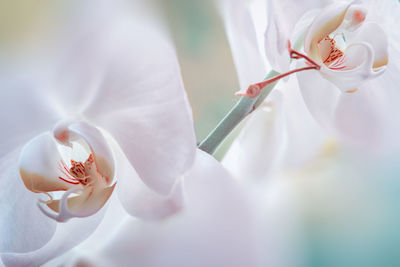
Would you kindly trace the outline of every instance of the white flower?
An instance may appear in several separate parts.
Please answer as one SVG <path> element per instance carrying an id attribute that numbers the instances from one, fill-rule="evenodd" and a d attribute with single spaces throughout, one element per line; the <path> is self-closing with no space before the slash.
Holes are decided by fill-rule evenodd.
<path id="1" fill-rule="evenodd" d="M 2 126 L 0 151 L 0 255 L 5 265 L 39 265 L 64 252 L 87 238 L 99 224 L 105 210 L 101 209 L 112 195 L 117 193 L 122 205 L 129 214 L 149 219 L 162 218 L 180 209 L 181 191 L 180 178 L 191 166 L 195 153 L 195 141 L 190 108 L 184 91 L 174 50 L 164 33 L 146 18 L 146 10 L 135 5 L 135 16 L 130 13 L 131 6 L 111 1 L 91 1 L 83 3 L 79 2 L 79 10 L 73 8 L 68 18 L 69 25 L 56 29 L 68 36 L 46 50 L 53 58 L 46 64 L 36 60 L 35 69 L 19 70 L 18 75 L 3 73 L 1 95 L 3 112 L 0 116 Z M 124 162 L 125 155 L 130 164 Z"/>
<path id="2" fill-rule="evenodd" d="M 235 1 L 237 9 L 241 9 L 241 14 L 226 5 L 225 10 L 229 18 L 225 19 L 232 44 L 236 65 L 241 65 L 239 75 L 240 79 L 253 73 L 262 79 L 260 71 L 254 69 L 264 61 L 264 53 L 273 69 L 284 73 L 289 70 L 291 60 L 296 59 L 297 67 L 280 77 L 296 72 L 302 97 L 308 109 L 316 120 L 329 134 L 333 134 L 343 140 L 362 147 L 368 145 L 371 149 L 392 147 L 399 144 L 396 136 L 400 128 L 399 121 L 394 114 L 398 111 L 395 101 L 399 96 L 399 92 L 396 88 L 399 80 L 397 73 L 400 56 L 398 46 L 400 38 L 399 34 L 392 26 L 400 9 L 398 1 L 362 1 L 356 2 L 305 1 L 300 4 L 296 1 L 272 1 L 267 2 L 268 10 L 267 14 L 259 6 L 249 6 L 243 1 Z M 240 94 L 251 96 L 256 95 L 269 81 L 254 84 Z M 254 27 L 246 32 L 244 28 L 238 27 L 243 20 L 244 12 L 251 23 L 247 23 L 245 28 Z M 260 29 L 265 29 L 265 49 L 260 46 Z M 244 89 L 256 78 L 248 79 L 248 84 L 240 83 Z M 247 61 L 245 56 L 251 53 L 251 58 L 259 60 Z M 242 43 L 252 43 L 252 48 L 239 42 L 239 36 Z M 254 5 L 265 1 L 254 1 Z M 288 51 L 288 40 L 292 45 Z M 223 1 L 229 3 L 233 6 L 233 1 Z"/>

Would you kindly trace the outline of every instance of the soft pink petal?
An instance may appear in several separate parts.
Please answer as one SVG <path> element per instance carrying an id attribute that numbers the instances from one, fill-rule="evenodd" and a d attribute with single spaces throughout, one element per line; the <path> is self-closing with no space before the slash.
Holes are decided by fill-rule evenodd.
<path id="1" fill-rule="evenodd" d="M 240 179 L 265 180 L 271 173 L 280 163 L 287 140 L 285 132 L 286 128 L 283 111 L 283 97 L 279 91 L 273 91 L 271 96 L 268 101 L 263 104 L 251 114 L 249 119 L 240 134 L 234 142 L 225 156 L 223 160 L 223 165 L 236 177 Z"/>
<path id="2" fill-rule="evenodd" d="M 41 91 L 40 82 L 31 75 L 19 75 L 2 70 L 1 77 L 1 84 L 0 95 L 2 112 L 0 112 L 0 121 L 1 125 L 0 138 L 0 158 L 16 148 L 18 146 L 22 145 L 37 134 L 49 129 L 60 116 L 56 108 L 45 93 Z M 24 69 L 21 67 L 21 73 Z"/>
<path id="3" fill-rule="evenodd" d="M 4 252 L 28 252 L 39 248 L 50 240 L 55 231 L 56 223 L 47 217 L 38 209 L 37 204 L 38 198 L 44 197 L 27 190 L 22 181 L 19 174 L 18 159 L 21 149 L 16 149 L 2 157 L 0 161 L 0 186 L 1 190 L 0 197 L 0 254 Z"/>
<path id="4" fill-rule="evenodd" d="M 349 41 L 356 43 L 361 42 L 365 42 L 372 46 L 374 53 L 374 60 L 373 67 L 376 68 L 386 66 L 388 62 L 389 57 L 388 52 L 388 47 L 389 43 L 387 34 L 383 30 L 379 24 L 375 23 L 365 23 L 360 27 L 360 31 L 358 31 L 356 36 Z"/>
<path id="5" fill-rule="evenodd" d="M 192 122 L 191 113 L 183 87 L 178 64 L 173 48 L 165 36 L 158 32 L 151 26 L 128 24 L 122 24 L 112 35 L 98 41 L 107 47 L 102 53 L 111 55 L 106 61 L 107 70 L 104 74 L 102 83 L 92 101 L 91 105 L 87 107 L 85 114 L 109 132 L 122 148 L 133 166 L 145 184 L 159 193 L 168 194 L 176 180 L 192 163 L 195 147 L 195 139 Z"/>
<path id="6" fill-rule="evenodd" d="M 311 114 L 326 130 L 332 131 L 334 127 L 333 126 L 333 121 L 334 115 L 339 98 L 341 93 L 339 89 L 328 80 L 322 77 L 318 71 L 314 70 L 310 70 L 297 73 L 297 77 L 299 85 L 300 90 L 305 103 Z"/>
<path id="7" fill-rule="evenodd" d="M 370 86 L 374 84 L 368 84 L 361 86 L 358 91 L 352 94 L 342 94 L 336 108 L 335 117 L 335 122 L 336 130 L 343 139 L 359 145 L 367 145 L 371 147 L 375 147 L 381 143 L 384 133 L 384 115 L 383 100 L 380 91 L 386 89 Z"/>
<path id="8" fill-rule="evenodd" d="M 255 249 L 255 238 L 260 234 L 255 232 L 254 217 L 248 201 L 241 188 L 218 163 L 209 154 L 199 151 L 193 168 L 185 176 L 185 211 L 162 222 L 153 223 L 128 220 L 124 222 L 111 240 L 99 246 L 96 254 L 87 256 L 83 255 L 77 257 L 73 263 L 84 262 L 98 266 L 128 265 L 134 263 L 141 266 L 260 266 L 258 250 Z"/>
<path id="9" fill-rule="evenodd" d="M 82 8 L 70 7 L 65 15 L 68 24 L 57 28 L 64 34 L 51 46 L 61 46 L 51 50 L 52 62 L 48 75 L 54 78 L 44 87 L 66 116 L 75 116 L 82 117 L 107 130 L 115 138 L 142 179 L 149 187 L 164 195 L 169 193 L 177 177 L 187 170 L 193 160 L 196 141 L 194 133 L 191 112 L 180 75 L 180 71 L 174 49 L 167 35 L 161 30 L 162 26 L 152 21 L 154 14 L 149 13 L 144 2 L 110 1 L 86 1 Z"/>
<path id="10" fill-rule="evenodd" d="M 74 219 L 66 223 L 58 224 L 56 231 L 50 241 L 40 248 L 31 252 L 21 253 L 4 253 L 0 255 L 4 264 L 8 266 L 39 266 L 52 259 L 65 253 L 72 248 L 89 237 L 95 230 L 100 223 L 104 215 L 105 209 L 103 209 L 91 217 Z"/>
<path id="11" fill-rule="evenodd" d="M 286 129 L 287 139 L 286 150 L 284 158 L 284 165 L 290 167 L 299 166 L 314 156 L 317 152 L 326 135 L 322 128 L 315 120 L 306 106 L 302 96 L 296 79 L 293 77 L 284 83 L 278 84 L 277 89 L 280 89 L 283 95 L 283 108 L 284 118 L 286 122 Z"/>
<path id="12" fill-rule="evenodd" d="M 117 188 L 118 196 L 124 208 L 130 215 L 144 219 L 153 220 L 157 220 L 162 219 L 181 210 L 183 200 L 182 183 L 180 179 L 178 179 L 169 195 L 161 195 L 149 188 L 140 178 L 126 157 L 120 149 L 116 147 L 115 152 L 117 159 L 117 171 L 116 176 L 118 179 Z"/>
<path id="13" fill-rule="evenodd" d="M 250 8 L 247 1 L 239 0 L 222 0 L 220 4 L 220 10 L 224 19 L 225 27 L 239 78 L 239 84 L 242 89 L 246 88 L 251 84 L 261 81 L 266 75 L 268 71 L 261 48 L 258 46 L 255 26 Z"/>

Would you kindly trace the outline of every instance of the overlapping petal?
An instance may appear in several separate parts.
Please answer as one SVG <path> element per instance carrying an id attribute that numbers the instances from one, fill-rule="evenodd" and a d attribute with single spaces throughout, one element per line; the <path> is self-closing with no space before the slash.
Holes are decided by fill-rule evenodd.
<path id="1" fill-rule="evenodd" d="M 119 146 L 114 141 L 113 146 L 115 154 L 117 171 L 116 176 L 118 179 L 117 190 L 119 199 L 123 207 L 130 215 L 147 220 L 160 220 L 180 211 L 183 204 L 183 185 L 180 176 L 177 180 L 171 191 L 168 195 L 161 195 L 150 188 L 142 181 Z"/>
<path id="2" fill-rule="evenodd" d="M 21 149 L 18 148 L 2 157 L 0 163 L 0 186 L 1 190 L 0 197 L 0 255 L 5 252 L 28 252 L 39 248 L 49 241 L 56 229 L 56 223 L 44 215 L 37 207 L 37 203 L 39 195 L 27 190 L 20 177 L 18 167 L 18 160 Z"/>
<path id="3" fill-rule="evenodd" d="M 6 266 L 38 266 L 43 264 L 51 259 L 56 257 L 66 252 L 90 236 L 95 230 L 100 223 L 106 210 L 104 209 L 94 215 L 83 219 L 73 220 L 63 224 L 57 224 L 56 231 L 49 241 L 43 246 L 36 250 L 24 253 L 17 253 L 13 252 L 0 254 L 1 259 Z"/>
<path id="4" fill-rule="evenodd" d="M 264 180 L 276 167 L 280 163 L 287 140 L 286 132 L 286 128 L 283 111 L 283 100 L 282 94 L 278 91 L 274 91 L 268 101 L 264 103 L 251 115 L 244 128 L 232 145 L 223 160 L 223 165 L 235 176 L 241 179 L 245 179 Z"/>
<path id="5" fill-rule="evenodd" d="M 239 0 L 222 0 L 220 3 L 220 7 L 232 53 L 239 79 L 240 88 L 247 88 L 248 85 L 259 81 L 263 79 L 268 71 L 267 64 L 264 59 L 261 49 L 258 44 L 257 37 L 256 26 L 252 16 L 251 8 L 247 1 Z"/>
<path id="6" fill-rule="evenodd" d="M 185 208 L 181 213 L 162 222 L 144 223 L 139 221 L 127 220 L 121 225 L 115 235 L 104 244 L 93 244 L 97 253 L 87 255 L 77 253 L 70 255 L 68 263 L 73 264 L 82 263 L 93 264 L 97 266 L 126 265 L 133 261 L 139 266 L 260 266 L 260 251 L 256 249 L 258 234 L 255 230 L 255 225 L 253 209 L 249 205 L 249 200 L 239 184 L 224 170 L 220 164 L 209 155 L 198 150 L 193 168 L 184 177 L 185 195 Z"/>

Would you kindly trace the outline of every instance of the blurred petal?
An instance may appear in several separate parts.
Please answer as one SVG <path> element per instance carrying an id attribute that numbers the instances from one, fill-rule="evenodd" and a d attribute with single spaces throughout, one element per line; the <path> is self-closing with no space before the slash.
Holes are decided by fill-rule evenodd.
<path id="1" fill-rule="evenodd" d="M 66 223 L 57 224 L 56 232 L 49 242 L 39 249 L 37 250 L 25 253 L 4 253 L 0 255 L 3 262 L 6 266 L 38 266 L 66 252 L 89 237 L 94 231 L 100 223 L 104 215 L 105 209 L 90 217 L 84 218 L 74 219 Z"/>
<path id="2" fill-rule="evenodd" d="M 251 116 L 240 134 L 234 142 L 229 150 L 223 160 L 223 165 L 236 177 L 243 179 L 247 179 L 264 180 L 276 166 L 280 161 L 281 156 L 286 143 L 285 124 L 283 112 L 283 101 L 281 93 L 275 90 L 272 93 L 268 101 L 263 103 Z"/>
<path id="3" fill-rule="evenodd" d="M 384 129 L 383 104 L 380 89 L 386 90 L 383 88 L 372 87 L 369 83 L 361 87 L 360 90 L 352 94 L 342 94 L 336 108 L 335 117 L 335 126 L 339 134 L 344 140 L 351 141 L 356 144 L 363 145 L 367 144 L 371 147 L 375 147 L 381 143 L 385 129 Z"/>
<path id="4" fill-rule="evenodd" d="M 88 257 L 82 256 L 75 259 L 75 263 L 84 262 L 98 266 L 120 266 L 129 265 L 133 261 L 139 266 L 260 266 L 254 239 L 257 235 L 254 226 L 252 210 L 241 188 L 228 174 L 216 160 L 202 151 L 198 151 L 194 166 L 185 176 L 185 208 L 182 212 L 162 222 L 144 222 L 133 220 L 126 220 L 111 240 L 105 244 L 99 245 L 98 253 Z"/>
<path id="5" fill-rule="evenodd" d="M 312 70 L 297 73 L 297 76 L 300 89 L 302 95 L 305 103 L 310 112 L 317 121 L 326 129 L 330 131 L 334 130 L 333 123 L 333 119 L 335 110 L 341 94 L 342 94 L 337 87 L 328 80 L 324 78 L 316 71 Z"/>
<path id="6" fill-rule="evenodd" d="M 45 93 L 40 90 L 40 83 L 29 74 L 28 77 L 11 73 L 2 70 L 1 77 L 1 87 L 0 91 L 1 107 L 4 112 L 0 112 L 1 131 L 0 132 L 0 158 L 40 133 L 49 129 L 55 123 L 59 116 L 53 104 Z"/>
<path id="7" fill-rule="evenodd" d="M 268 71 L 265 63 L 263 59 L 264 57 L 259 46 L 258 46 L 255 26 L 251 16 L 250 8 L 247 1 L 239 0 L 222 0 L 220 3 L 220 10 L 224 19 L 225 27 L 239 78 L 239 84 L 242 89 L 247 88 L 249 84 L 255 83 L 261 81 L 265 76 Z"/>
<path id="8" fill-rule="evenodd" d="M 378 68 L 387 65 L 389 60 L 388 51 L 388 46 L 389 42 L 386 34 L 380 26 L 376 23 L 365 23 L 360 29 L 356 36 L 350 41 L 356 43 L 361 42 L 365 42 L 369 44 L 372 48 L 374 52 L 374 57 L 373 68 Z"/>
<path id="9" fill-rule="evenodd" d="M 39 195 L 27 190 L 23 183 L 19 174 L 18 163 L 18 159 L 21 149 L 17 149 L 9 153 L 1 158 L 0 163 L 0 186 L 1 190 L 0 199 L 0 255 L 4 252 L 28 252 L 39 248 L 49 241 L 54 233 L 56 228 L 56 223 L 44 215 L 37 207 L 37 203 Z"/>
<path id="10" fill-rule="evenodd" d="M 289 167 L 294 167 L 304 163 L 314 156 L 319 149 L 324 139 L 326 134 L 310 113 L 303 99 L 296 79 L 291 78 L 286 82 L 278 84 L 276 89 L 279 89 L 283 95 L 283 112 L 286 123 L 286 129 L 287 140 L 286 151 L 284 157 L 284 166 Z"/>

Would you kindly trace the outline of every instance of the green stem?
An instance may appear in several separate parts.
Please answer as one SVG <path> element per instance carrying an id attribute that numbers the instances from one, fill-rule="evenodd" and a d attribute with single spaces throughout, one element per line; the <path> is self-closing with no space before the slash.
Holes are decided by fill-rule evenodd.
<path id="1" fill-rule="evenodd" d="M 240 99 L 235 105 L 219 123 L 213 131 L 199 144 L 199 148 L 204 151 L 212 155 L 223 141 L 236 126 L 248 115 L 258 107 L 269 94 L 276 84 L 278 82 L 274 82 L 263 88 L 258 96 L 253 98 L 241 97 Z M 275 72 L 277 71 L 272 70 L 266 76 L 265 80 L 270 79 L 280 73 Z"/>

